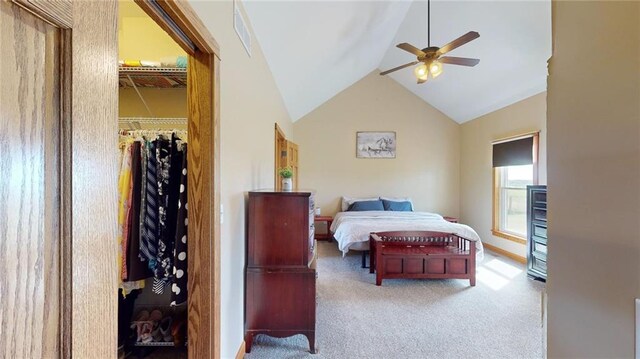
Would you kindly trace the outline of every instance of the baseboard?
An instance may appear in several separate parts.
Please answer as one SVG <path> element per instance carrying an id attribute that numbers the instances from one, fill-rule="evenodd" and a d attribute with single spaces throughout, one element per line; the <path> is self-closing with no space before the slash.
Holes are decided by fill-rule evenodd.
<path id="1" fill-rule="evenodd" d="M 245 346 L 246 344 L 244 340 L 243 340 L 241 344 L 235 357 L 236 359 L 240 359 L 244 358 L 245 352 L 246 352 L 246 348 Z"/>
<path id="2" fill-rule="evenodd" d="M 517 255 L 513 253 L 487 243 L 483 242 L 483 247 L 487 249 L 492 251 L 510 258 L 521 263 L 526 264 L 528 260 L 524 257 Z"/>

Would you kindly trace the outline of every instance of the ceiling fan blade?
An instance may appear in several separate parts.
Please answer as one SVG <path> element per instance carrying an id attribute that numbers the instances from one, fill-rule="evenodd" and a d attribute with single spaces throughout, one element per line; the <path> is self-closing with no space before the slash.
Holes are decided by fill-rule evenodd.
<path id="1" fill-rule="evenodd" d="M 439 58 L 439 61 L 443 63 L 456 65 L 467 66 L 472 67 L 478 64 L 481 61 L 478 59 L 469 58 L 455 57 L 445 56 Z"/>
<path id="2" fill-rule="evenodd" d="M 426 54 L 421 50 L 410 44 L 406 43 L 401 43 L 395 46 L 397 47 L 413 54 L 418 57 L 425 56 Z"/>
<path id="3" fill-rule="evenodd" d="M 442 55 L 455 49 L 479 37 L 479 32 L 471 31 L 460 37 L 441 47 L 437 52 L 438 55 Z"/>
<path id="4" fill-rule="evenodd" d="M 418 63 L 420 61 L 415 61 L 408 63 L 391 69 L 381 72 L 380 75 L 385 75 L 398 70 L 414 65 Z"/>

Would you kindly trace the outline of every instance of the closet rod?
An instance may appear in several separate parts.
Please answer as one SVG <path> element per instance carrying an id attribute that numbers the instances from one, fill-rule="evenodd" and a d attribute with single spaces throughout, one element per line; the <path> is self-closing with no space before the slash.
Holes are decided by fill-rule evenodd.
<path id="1" fill-rule="evenodd" d="M 168 125 L 187 125 L 187 118 L 165 118 L 143 117 L 120 117 L 118 121 L 120 125 L 121 124 L 129 124 L 130 130 L 141 129 L 143 124 L 150 124 L 155 125 L 159 124 Z"/>

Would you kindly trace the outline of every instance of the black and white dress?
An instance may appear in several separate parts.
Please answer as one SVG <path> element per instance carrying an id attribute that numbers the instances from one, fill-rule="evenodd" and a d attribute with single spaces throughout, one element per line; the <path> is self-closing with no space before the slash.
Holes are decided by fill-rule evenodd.
<path id="1" fill-rule="evenodd" d="M 187 246 L 188 224 L 187 181 L 187 143 L 183 144 L 181 172 L 180 173 L 181 182 L 179 188 L 178 212 L 177 216 L 173 256 L 173 273 L 172 296 L 171 305 L 175 306 L 186 302 L 187 298 Z"/>

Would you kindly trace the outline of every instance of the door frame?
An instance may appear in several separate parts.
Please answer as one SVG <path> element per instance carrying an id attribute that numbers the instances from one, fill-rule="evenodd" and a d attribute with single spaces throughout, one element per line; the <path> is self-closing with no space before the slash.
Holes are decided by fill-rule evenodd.
<path id="1" fill-rule="evenodd" d="M 117 197 L 117 159 L 118 101 L 117 85 L 118 79 L 117 0 L 90 2 L 63 0 L 13 0 L 14 3 L 60 29 L 61 77 L 60 200 L 61 276 L 60 357 L 116 357 L 117 343 L 117 245 L 115 241 Z M 176 0 L 135 0 L 137 4 L 189 54 L 187 90 L 189 151 L 188 194 L 189 211 L 188 346 L 190 358 L 220 358 L 220 139 L 219 46 L 187 2 Z"/>
<path id="2" fill-rule="evenodd" d="M 145 12 L 181 46 L 189 56 L 187 76 L 187 82 L 189 162 L 188 181 L 189 224 L 188 271 L 188 354 L 190 358 L 220 358 L 220 171 L 220 53 L 219 46 L 195 12 L 186 1 L 172 0 L 134 0 Z"/>
<path id="3" fill-rule="evenodd" d="M 275 123 L 274 138 L 274 145 L 275 149 L 274 158 L 274 188 L 277 192 L 282 189 L 282 181 L 280 180 L 279 169 L 286 166 L 286 159 L 283 163 L 282 153 L 287 151 L 287 142 L 286 137 L 284 133 L 277 123 Z"/>

